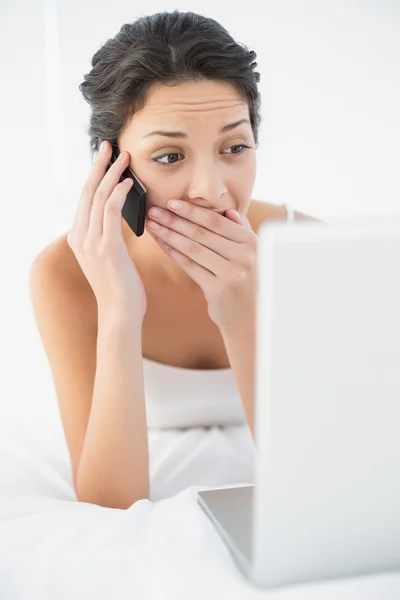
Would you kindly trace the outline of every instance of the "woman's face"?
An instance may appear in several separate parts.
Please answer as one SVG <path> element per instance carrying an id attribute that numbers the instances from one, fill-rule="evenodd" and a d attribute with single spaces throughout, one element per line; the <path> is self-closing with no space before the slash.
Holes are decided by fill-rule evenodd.
<path id="1" fill-rule="evenodd" d="M 219 212 L 234 208 L 242 215 L 246 215 L 249 207 L 256 174 L 256 161 L 255 142 L 249 119 L 248 105 L 231 85 L 223 82 L 204 80 L 184 83 L 174 86 L 155 84 L 151 87 L 145 107 L 135 114 L 119 139 L 120 151 L 127 150 L 130 155 L 130 167 L 147 189 L 147 211 L 153 206 L 167 207 L 168 200 L 172 198 L 182 199 L 197 205 Z M 222 132 L 222 128 L 243 119 L 247 121 Z"/>

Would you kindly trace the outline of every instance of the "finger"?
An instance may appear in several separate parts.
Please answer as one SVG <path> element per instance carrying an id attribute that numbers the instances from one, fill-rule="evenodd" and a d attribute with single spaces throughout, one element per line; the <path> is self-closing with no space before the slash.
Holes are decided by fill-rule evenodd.
<path id="1" fill-rule="evenodd" d="M 251 226 L 246 216 L 240 215 L 240 213 L 234 209 L 229 209 L 225 212 L 225 216 L 226 216 L 232 220 L 242 225 L 247 229 L 251 229 Z"/>
<path id="2" fill-rule="evenodd" d="M 249 231 L 253 231 L 252 227 L 251 226 L 250 222 L 246 216 L 241 215 L 241 223 L 244 227 L 245 228 L 249 230 Z"/>
<path id="3" fill-rule="evenodd" d="M 216 275 L 206 267 L 202 266 L 197 262 L 186 255 L 180 252 L 159 238 L 155 237 L 156 241 L 169 257 L 173 259 L 192 279 L 192 280 L 196 282 L 202 290 L 210 289 L 215 283 Z"/>
<path id="4" fill-rule="evenodd" d="M 99 152 L 95 158 L 94 156 L 93 166 L 83 187 L 76 212 L 73 225 L 73 229 L 76 235 L 82 240 L 85 238 L 88 230 L 91 211 L 95 192 L 104 174 L 104 165 L 102 162 L 101 154 L 106 154 L 110 156 L 109 149 L 112 147 L 105 141 L 105 152 Z"/>
<path id="5" fill-rule="evenodd" d="M 119 181 L 123 172 L 126 168 L 128 164 L 128 153 L 122 152 L 118 159 L 109 169 L 102 179 L 95 192 L 89 219 L 89 223 L 87 232 L 87 236 L 94 239 L 99 237 L 103 234 L 104 216 L 104 209 Z M 97 161 L 103 162 L 101 173 L 103 173 L 106 167 L 109 162 L 110 156 L 106 159 L 99 154 Z"/>
<path id="6" fill-rule="evenodd" d="M 230 219 L 240 224 L 242 223 L 240 214 L 234 209 L 227 209 L 229 210 L 225 211 L 225 217 Z"/>
<path id="7" fill-rule="evenodd" d="M 103 239 L 105 243 L 111 243 L 117 240 L 121 237 L 122 208 L 126 200 L 127 195 L 133 184 L 133 180 L 130 178 L 126 178 L 123 182 L 119 183 L 115 188 L 105 206 L 103 224 Z"/>
<path id="8" fill-rule="evenodd" d="M 228 209 L 223 216 L 209 209 L 194 205 L 188 202 L 184 202 L 182 208 L 178 209 L 173 208 L 168 205 L 171 213 L 176 213 L 181 217 L 193 223 L 200 225 L 204 228 L 226 239 L 240 243 L 247 242 L 248 236 L 242 227 L 237 227 L 238 221 L 233 217 L 229 216 L 232 209 Z"/>

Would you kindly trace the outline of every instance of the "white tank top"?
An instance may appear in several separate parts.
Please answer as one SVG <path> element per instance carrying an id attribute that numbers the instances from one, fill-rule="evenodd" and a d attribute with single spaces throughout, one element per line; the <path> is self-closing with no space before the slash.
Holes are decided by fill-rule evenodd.
<path id="1" fill-rule="evenodd" d="M 246 423 L 245 414 L 234 376 L 231 368 L 217 369 L 192 369 L 177 367 L 153 361 L 143 356 L 143 368 L 147 422 L 148 428 L 179 428 L 238 425 Z"/>

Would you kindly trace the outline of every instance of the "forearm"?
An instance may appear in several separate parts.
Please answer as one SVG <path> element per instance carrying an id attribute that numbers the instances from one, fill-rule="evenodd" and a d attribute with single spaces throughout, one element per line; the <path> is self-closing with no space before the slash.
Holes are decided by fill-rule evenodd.
<path id="1" fill-rule="evenodd" d="M 222 335 L 230 363 L 241 398 L 243 407 L 248 424 L 254 439 L 254 413 L 255 379 L 256 329 L 255 317 L 251 315 L 244 323 L 239 323 L 235 326 L 227 330 L 221 330 Z"/>
<path id="2" fill-rule="evenodd" d="M 77 475 L 77 494 L 78 500 L 115 508 L 127 508 L 140 499 L 149 497 L 149 470 L 147 424 L 146 419 L 142 351 L 142 330 L 133 320 L 121 317 L 116 320 L 107 319 L 99 320 L 97 343 L 97 361 L 91 410 Z"/>

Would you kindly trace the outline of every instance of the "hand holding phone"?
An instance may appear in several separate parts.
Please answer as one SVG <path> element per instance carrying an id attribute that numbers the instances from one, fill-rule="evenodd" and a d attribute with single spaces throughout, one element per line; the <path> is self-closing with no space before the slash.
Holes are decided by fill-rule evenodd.
<path id="1" fill-rule="evenodd" d="M 122 216 L 133 232 L 138 238 L 142 235 L 144 231 L 146 211 L 146 189 L 142 183 L 128 166 L 124 171 L 121 177 L 120 181 L 126 178 L 130 178 L 133 180 L 133 184 L 129 191 L 125 202 L 122 208 Z M 116 161 L 119 155 L 118 149 L 114 146 L 112 146 L 112 153 L 109 167 Z"/>
<path id="2" fill-rule="evenodd" d="M 111 147 L 107 142 L 105 151 L 98 154 L 81 194 L 73 225 L 67 236 L 68 244 L 73 251 L 81 268 L 93 291 L 97 300 L 99 320 L 111 318 L 125 314 L 140 328 L 147 308 L 147 298 L 143 282 L 128 250 L 121 229 L 121 210 L 133 183 L 130 177 L 125 182 L 122 169 L 129 164 L 128 153 L 124 153 L 118 163 L 109 167 Z"/>

